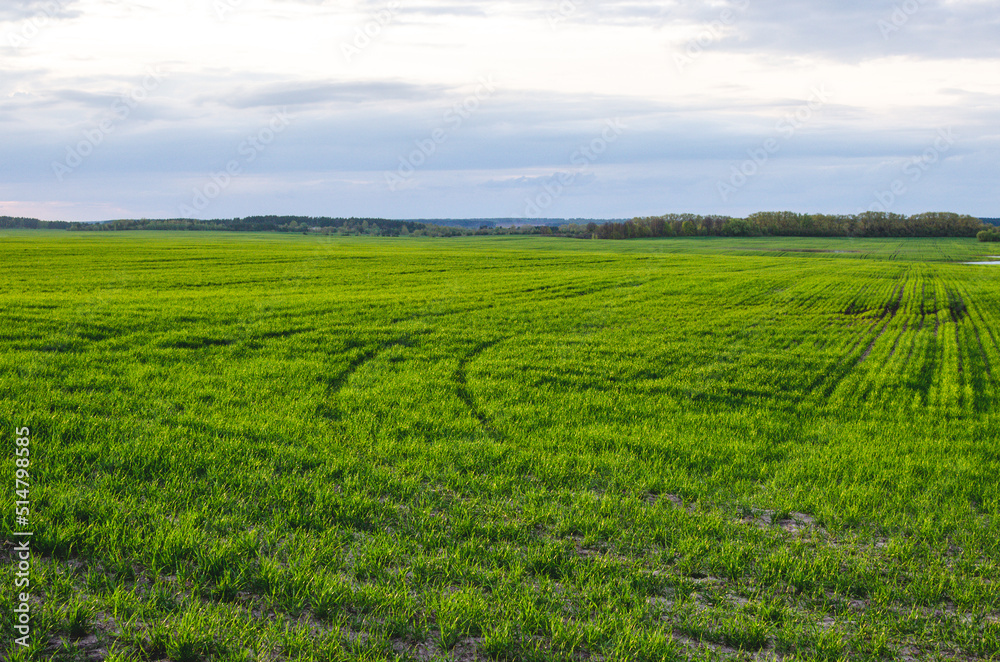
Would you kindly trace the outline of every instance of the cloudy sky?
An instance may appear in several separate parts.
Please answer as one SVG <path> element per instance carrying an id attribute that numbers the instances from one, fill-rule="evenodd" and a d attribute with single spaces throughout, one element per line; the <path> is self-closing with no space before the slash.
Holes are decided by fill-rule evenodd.
<path id="1" fill-rule="evenodd" d="M 993 0 L 722 0 L 712 2 L 613 0 L 2 0 L 0 15 L 0 214 L 71 220 L 96 220 L 126 217 L 230 217 L 265 213 L 403 218 L 516 217 L 616 218 L 684 211 L 738 215 L 763 209 L 845 213 L 877 208 L 902 213 L 943 210 L 1000 217 L 1000 56 L 1000 15 Z"/>

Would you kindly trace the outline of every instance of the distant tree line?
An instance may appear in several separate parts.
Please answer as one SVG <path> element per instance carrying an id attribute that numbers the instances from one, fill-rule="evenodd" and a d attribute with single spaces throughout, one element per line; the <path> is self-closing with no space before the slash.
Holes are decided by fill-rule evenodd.
<path id="1" fill-rule="evenodd" d="M 243 218 L 204 220 L 184 219 L 122 219 L 97 223 L 68 222 L 64 221 L 44 221 L 28 218 L 0 217 L 0 229 L 62 229 L 74 231 L 104 232 L 109 231 L 229 231 L 238 232 L 311 232 L 347 234 L 364 234 L 380 236 L 397 236 L 428 229 L 426 225 L 419 223 L 383 219 L 282 216 L 256 216 Z"/>
<path id="2" fill-rule="evenodd" d="M 855 215 L 802 214 L 790 212 L 759 212 L 744 218 L 679 214 L 637 218 L 620 222 L 570 222 L 557 225 L 523 225 L 503 228 L 492 222 L 482 222 L 477 228 L 470 223 L 445 226 L 421 221 L 403 221 L 373 218 L 342 218 L 287 216 L 257 216 L 242 218 L 206 220 L 180 219 L 124 219 L 98 223 L 47 221 L 28 218 L 0 217 L 0 229 L 63 229 L 73 231 L 132 231 L 155 230 L 318 233 L 326 235 L 373 236 L 421 236 L 440 237 L 520 234 L 618 240 L 665 237 L 725 236 L 732 237 L 773 236 L 820 237 L 978 237 L 983 241 L 1000 241 L 1000 229 L 992 225 L 984 225 L 983 219 L 953 213 L 935 212 L 910 216 L 879 212 L 867 212 Z"/>
<path id="3" fill-rule="evenodd" d="M 779 236 L 812 237 L 974 237 L 985 228 L 981 220 L 972 216 L 941 212 L 924 213 L 911 216 L 880 212 L 867 212 L 855 215 L 802 214 L 790 212 L 759 212 L 743 218 L 678 214 L 634 219 L 624 223 L 611 223 L 588 229 L 596 239 L 627 239 L 649 237 L 708 236 Z"/>
<path id="4" fill-rule="evenodd" d="M 416 224 L 383 219 L 363 218 L 340 218 L 289 216 L 255 216 L 242 218 L 205 220 L 181 219 L 160 220 L 152 219 L 126 219 L 100 223 L 74 224 L 71 230 L 102 231 L 165 230 L 196 230 L 247 232 L 311 232 L 353 234 L 369 234 L 383 236 L 396 236 L 417 229 Z"/>
<path id="5" fill-rule="evenodd" d="M 30 218 L 0 217 L 0 229 L 57 229 L 92 232 L 145 231 L 219 231 L 242 232 L 278 232 L 354 236 L 400 236 L 449 237 L 485 234 L 559 234 L 550 227 L 539 227 L 524 225 L 517 227 L 499 227 L 496 221 L 446 221 L 450 225 L 442 225 L 421 221 L 404 221 L 374 218 L 344 218 L 285 216 L 255 216 L 242 218 L 205 220 L 187 219 L 123 219 L 93 223 L 57 221 L 42 221 Z"/>
<path id="6" fill-rule="evenodd" d="M 62 221 L 42 221 L 38 219 L 17 217 L 0 216 L 0 229 L 70 229 L 73 223 Z"/>

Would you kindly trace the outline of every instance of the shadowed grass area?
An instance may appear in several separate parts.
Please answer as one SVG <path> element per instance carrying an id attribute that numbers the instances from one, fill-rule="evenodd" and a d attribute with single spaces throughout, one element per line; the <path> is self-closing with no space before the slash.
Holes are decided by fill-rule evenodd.
<path id="1" fill-rule="evenodd" d="M 9 459 L 0 464 L 4 512 L 14 508 L 14 429 L 31 427 L 31 524 L 33 532 L 33 649 L 17 654 L 32 660 L 471 660 L 994 659 L 999 655 L 997 369 L 1000 364 L 1000 289 L 992 268 L 955 264 L 990 252 L 974 240 L 690 239 L 607 242 L 535 238 L 367 239 L 211 234 L 79 235 L 0 232 L 0 420 Z M 0 632 L 14 631 L 13 522 L 5 517 Z"/>

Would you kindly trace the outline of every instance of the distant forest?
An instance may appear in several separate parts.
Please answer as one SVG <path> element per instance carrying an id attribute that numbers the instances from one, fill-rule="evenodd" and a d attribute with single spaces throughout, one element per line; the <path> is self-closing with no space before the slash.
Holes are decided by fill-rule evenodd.
<path id="1" fill-rule="evenodd" d="M 647 237 L 697 236 L 769 236 L 816 237 L 974 237 L 986 228 L 982 220 L 971 216 L 944 212 L 924 213 L 910 216 L 880 212 L 868 212 L 852 215 L 801 214 L 790 212 L 759 212 L 744 218 L 701 216 L 686 214 L 670 214 L 663 216 L 634 219 L 625 223 L 612 223 L 593 228 L 593 234 L 602 239 L 623 239 Z"/>
<path id="2" fill-rule="evenodd" d="M 166 230 L 255 232 L 291 232 L 308 234 L 386 236 L 433 236 L 438 237 L 482 235 L 532 234 L 580 238 L 621 240 L 662 237 L 709 236 L 749 237 L 756 236 L 821 237 L 978 237 L 984 241 L 997 241 L 1000 218 L 981 219 L 966 215 L 942 212 L 923 213 L 911 216 L 879 212 L 869 212 L 853 215 L 802 214 L 790 212 L 759 212 L 743 218 L 678 214 L 639 218 L 621 222 L 568 222 L 557 225 L 529 225 L 526 219 L 520 227 L 500 227 L 494 222 L 458 221 L 448 221 L 448 226 L 419 221 L 405 221 L 370 218 L 342 218 L 279 216 L 258 216 L 242 218 L 207 220 L 175 219 L 126 219 L 95 223 L 44 221 L 28 218 L 0 217 L 0 229 L 56 229 L 72 231 L 145 231 Z"/>

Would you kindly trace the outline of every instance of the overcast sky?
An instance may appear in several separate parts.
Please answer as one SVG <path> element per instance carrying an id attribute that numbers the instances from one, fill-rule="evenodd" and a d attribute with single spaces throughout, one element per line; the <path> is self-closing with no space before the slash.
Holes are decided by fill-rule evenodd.
<path id="1" fill-rule="evenodd" d="M 2 0 L 0 18 L 0 214 L 81 221 L 129 217 L 224 217 L 275 214 L 408 218 L 509 217 L 617 218 L 685 211 L 739 215 L 763 209 L 847 213 L 876 208 L 901 213 L 944 210 L 1000 217 L 1000 56 L 1000 17 L 995 0 L 736 0 L 709 2 L 618 0 L 397 0 Z"/>

